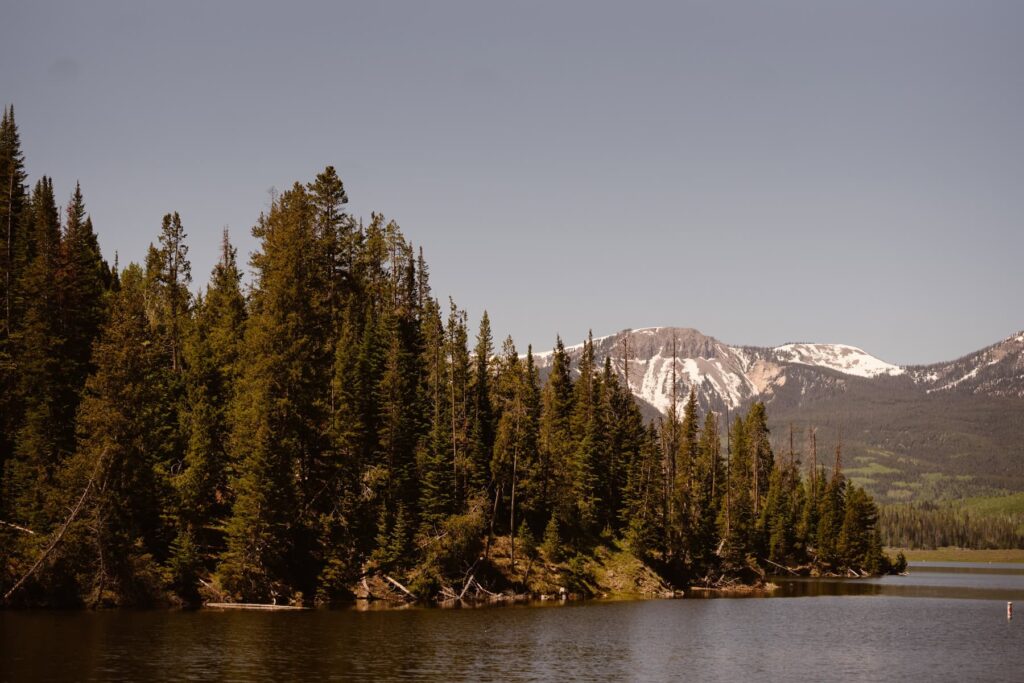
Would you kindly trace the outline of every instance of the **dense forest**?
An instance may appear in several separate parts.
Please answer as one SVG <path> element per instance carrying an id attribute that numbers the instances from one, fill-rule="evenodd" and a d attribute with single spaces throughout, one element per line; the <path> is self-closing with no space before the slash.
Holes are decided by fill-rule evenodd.
<path id="1" fill-rule="evenodd" d="M 0 593 L 5 603 L 24 605 L 135 605 L 200 602 L 205 598 L 258 602 L 329 604 L 349 600 L 368 577 L 383 577 L 409 595 L 428 600 L 450 597 L 476 576 L 480 590 L 529 592 L 531 566 L 559 567 L 585 593 L 586 561 L 600 548 L 617 543 L 674 587 L 713 586 L 728 580 L 755 583 L 775 569 L 870 573 L 888 570 L 873 499 L 843 476 L 840 448 L 830 469 L 772 450 L 763 403 L 725 422 L 713 412 L 702 415 L 692 394 L 657 423 L 645 423 L 630 392 L 587 342 L 578 372 L 571 372 L 562 342 L 556 340 L 551 376 L 541 385 L 530 348 L 523 355 L 509 337 L 496 350 L 486 311 L 472 341 L 466 311 L 433 297 L 426 260 L 395 223 L 374 212 L 366 223 L 348 213 L 345 188 L 333 167 L 275 196 L 252 230 L 260 245 L 251 256 L 248 285 L 226 230 L 218 263 L 204 288 L 193 288 L 185 226 L 177 212 L 164 216 L 142 265 L 105 262 L 79 186 L 61 211 L 47 176 L 29 186 L 13 108 L 5 110 L 0 131 L 0 229 L 4 239 L 0 271 Z"/>
<path id="2" fill-rule="evenodd" d="M 881 532 L 888 545 L 899 547 L 932 549 L 948 547 L 988 549 L 1024 548 L 1024 514 L 1005 511 L 996 513 L 978 514 L 953 501 L 881 505 L 878 523 Z"/>

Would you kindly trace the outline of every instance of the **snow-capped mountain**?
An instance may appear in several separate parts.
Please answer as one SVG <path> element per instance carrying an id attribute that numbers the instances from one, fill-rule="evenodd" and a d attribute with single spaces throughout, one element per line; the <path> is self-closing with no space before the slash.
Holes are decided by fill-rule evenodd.
<path id="1" fill-rule="evenodd" d="M 1024 397 L 1024 332 L 1020 332 L 990 346 L 956 360 L 932 365 L 907 368 L 915 383 L 922 385 L 929 394 L 952 391 L 1007 397 Z"/>
<path id="2" fill-rule="evenodd" d="M 629 330 L 594 339 L 595 357 L 599 363 L 607 356 L 619 377 L 639 399 L 663 415 L 674 399 L 681 404 L 693 387 L 703 408 L 737 409 L 752 400 L 770 401 L 785 387 L 789 396 L 798 385 L 799 395 L 811 398 L 825 392 L 842 392 L 848 381 L 894 378 L 926 393 L 956 390 L 999 396 L 1024 397 L 1024 333 L 1016 334 L 992 346 L 955 361 L 927 366 L 902 367 L 886 362 L 856 347 L 842 344 L 790 343 L 775 347 L 732 346 L 689 328 L 660 327 Z M 551 365 L 552 351 L 535 355 L 542 372 Z M 578 361 L 583 343 L 565 348 L 573 364 Z"/>
<path id="3" fill-rule="evenodd" d="M 755 400 L 766 401 L 776 449 L 789 447 L 787 435 L 796 428 L 798 449 L 807 450 L 800 435 L 812 426 L 818 430 L 820 447 L 841 442 L 848 475 L 882 501 L 894 502 L 992 494 L 999 491 L 1024 491 L 1024 331 L 954 361 L 924 366 L 898 367 L 855 347 L 839 344 L 790 343 L 775 347 L 732 346 L 689 328 L 648 328 L 621 332 L 594 340 L 595 358 L 599 366 L 607 356 L 621 381 L 627 381 L 648 419 L 668 411 L 674 396 L 681 408 L 693 386 L 702 409 L 743 411 Z M 543 378 L 551 363 L 551 352 L 535 356 Z M 573 364 L 578 363 L 583 344 L 566 348 Z"/>
<path id="4" fill-rule="evenodd" d="M 815 344 L 797 343 L 776 347 L 771 350 L 780 361 L 827 368 L 846 374 L 863 377 L 875 377 L 881 375 L 895 376 L 906 372 L 901 368 L 880 360 L 855 347 L 841 344 Z"/>

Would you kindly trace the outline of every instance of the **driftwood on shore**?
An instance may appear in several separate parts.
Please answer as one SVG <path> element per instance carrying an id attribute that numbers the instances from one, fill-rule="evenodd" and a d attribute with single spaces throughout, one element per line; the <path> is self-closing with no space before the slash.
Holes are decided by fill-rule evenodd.
<path id="1" fill-rule="evenodd" d="M 396 580 L 391 577 L 387 575 L 382 575 L 384 579 L 390 583 L 395 586 L 408 596 L 413 599 L 417 598 L 412 592 L 403 585 Z"/>
<path id="2" fill-rule="evenodd" d="M 795 576 L 799 576 L 798 572 L 792 568 L 785 566 L 770 560 L 766 558 L 765 561 L 769 564 L 785 571 Z"/>
<path id="3" fill-rule="evenodd" d="M 206 603 L 204 606 L 208 608 L 222 609 L 245 610 L 279 611 L 290 610 L 303 610 L 308 608 L 290 605 L 281 605 L 257 603 L 241 603 L 220 602 L 216 603 Z"/>

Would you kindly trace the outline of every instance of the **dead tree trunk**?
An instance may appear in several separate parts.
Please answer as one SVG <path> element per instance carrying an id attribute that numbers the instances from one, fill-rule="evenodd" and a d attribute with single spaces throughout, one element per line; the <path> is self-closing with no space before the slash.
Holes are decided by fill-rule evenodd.
<path id="1" fill-rule="evenodd" d="M 46 559 L 59 544 L 70 525 L 77 517 L 93 487 L 95 479 L 105 458 L 107 450 L 103 450 L 80 497 L 66 519 L 54 534 L 48 545 L 25 574 L 10 588 L 4 596 L 4 601 L 7 602 L 24 584 L 30 577 L 34 575 L 43 564 Z"/>

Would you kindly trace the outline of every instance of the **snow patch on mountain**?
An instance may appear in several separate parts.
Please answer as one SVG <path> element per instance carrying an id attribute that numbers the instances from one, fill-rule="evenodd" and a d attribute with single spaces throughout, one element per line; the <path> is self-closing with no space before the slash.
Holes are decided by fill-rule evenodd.
<path id="1" fill-rule="evenodd" d="M 703 410 L 735 409 L 752 400 L 770 400 L 774 397 L 812 394 L 823 391 L 842 390 L 845 381 L 834 373 L 867 380 L 904 376 L 929 393 L 947 390 L 1024 397 L 1024 332 L 1017 333 L 994 345 L 956 361 L 925 366 L 901 367 L 881 360 L 856 347 L 840 344 L 791 343 L 776 347 L 730 346 L 690 328 L 652 327 L 619 332 L 594 339 L 594 357 L 598 369 L 608 356 L 616 373 L 636 397 L 663 414 L 668 412 L 675 398 L 679 410 L 693 389 Z M 577 375 L 583 344 L 566 347 L 573 375 Z M 541 373 L 552 364 L 551 351 L 534 356 Z"/>
<path id="2" fill-rule="evenodd" d="M 799 343 L 784 345 L 771 349 L 780 361 L 827 368 L 850 375 L 869 378 L 885 375 L 895 376 L 904 374 L 904 369 L 876 358 L 856 347 L 840 344 L 816 344 Z"/>

